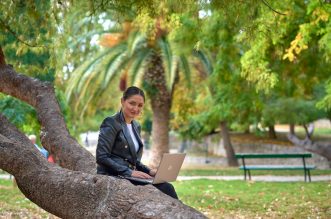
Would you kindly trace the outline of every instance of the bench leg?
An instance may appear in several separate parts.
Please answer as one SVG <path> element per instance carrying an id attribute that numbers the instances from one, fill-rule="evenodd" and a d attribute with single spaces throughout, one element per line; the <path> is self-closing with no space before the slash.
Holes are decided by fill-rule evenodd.
<path id="1" fill-rule="evenodd" d="M 251 175 L 250 170 L 248 170 L 249 179 L 251 182 Z"/>
<path id="2" fill-rule="evenodd" d="M 311 179 L 310 170 L 306 170 L 308 171 L 309 182 L 311 182 Z"/>
<path id="3" fill-rule="evenodd" d="M 307 170 L 304 170 L 304 179 L 306 183 L 307 181 Z"/>
<path id="4" fill-rule="evenodd" d="M 247 170 L 244 170 L 244 180 L 246 181 Z"/>

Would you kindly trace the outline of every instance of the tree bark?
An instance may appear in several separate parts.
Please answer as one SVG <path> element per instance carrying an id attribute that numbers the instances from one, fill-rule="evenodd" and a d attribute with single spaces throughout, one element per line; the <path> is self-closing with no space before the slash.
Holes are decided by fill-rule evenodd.
<path id="1" fill-rule="evenodd" d="M 227 122 L 225 121 L 221 121 L 220 124 L 221 131 L 221 135 L 223 140 L 223 144 L 226 152 L 228 164 L 230 166 L 238 166 L 238 162 L 236 158 L 235 157 L 235 153 L 231 143 L 231 141 L 228 128 L 227 126 Z"/>
<path id="2" fill-rule="evenodd" d="M 53 86 L 49 83 L 30 78 L 24 75 L 18 74 L 9 66 L 2 66 L 0 69 L 0 92 L 13 96 L 29 104 L 35 108 L 37 113 L 38 119 L 41 125 L 41 140 L 42 144 L 51 154 L 55 155 L 56 163 L 63 167 L 73 170 L 78 170 L 91 173 L 96 173 L 96 168 L 95 159 L 92 154 L 82 148 L 75 139 L 71 137 L 67 128 L 60 109 L 58 102 L 57 102 Z M 81 159 L 83 157 L 86 159 Z"/>
<path id="3" fill-rule="evenodd" d="M 18 186 L 25 196 L 42 208 L 51 213 L 62 218 L 206 218 L 201 213 L 162 193 L 152 186 L 135 186 L 126 180 L 95 174 L 95 159 L 70 136 L 66 127 L 57 102 L 54 95 L 54 91 L 51 85 L 25 76 L 16 74 L 11 67 L 2 65 L 0 69 L 0 91 L 16 97 L 30 104 L 36 108 L 39 121 L 42 125 L 43 131 L 42 139 L 44 146 L 54 152 L 61 166 L 49 163 L 44 158 L 23 133 L 18 130 L 4 117 L 0 113 L 0 168 L 15 176 Z"/>
<path id="4" fill-rule="evenodd" d="M 295 135 L 288 134 L 288 138 L 293 144 L 303 148 L 308 151 L 318 154 L 321 156 L 325 157 L 329 162 L 330 166 L 331 164 L 331 143 L 327 142 L 313 142 L 311 139 L 307 138 L 305 140 L 301 140 Z"/>
<path id="5" fill-rule="evenodd" d="M 306 136 L 307 139 L 311 140 L 314 130 L 314 125 L 315 124 L 311 123 L 307 126 L 308 125 L 303 125 L 303 126 L 305 130 Z"/>
<path id="6" fill-rule="evenodd" d="M 270 125 L 269 127 L 268 125 L 269 133 L 269 138 L 274 139 L 278 138 L 277 137 L 274 125 Z"/>
<path id="7" fill-rule="evenodd" d="M 295 124 L 291 124 L 293 123 L 289 124 L 289 132 L 291 135 L 295 135 Z"/>
<path id="8" fill-rule="evenodd" d="M 2 66 L 6 65 L 5 57 L 1 46 L 0 47 L 0 66 Z"/>
<path id="9" fill-rule="evenodd" d="M 160 55 L 156 53 L 154 53 L 151 58 L 149 65 L 144 75 L 145 83 L 147 83 L 146 89 L 147 93 L 150 97 L 153 114 L 152 137 L 152 159 L 150 162 L 150 166 L 154 168 L 158 166 L 160 161 L 163 153 L 169 153 L 169 124 L 171 104 L 171 93 L 169 92 L 165 78 L 165 71 L 162 63 L 162 59 Z"/>

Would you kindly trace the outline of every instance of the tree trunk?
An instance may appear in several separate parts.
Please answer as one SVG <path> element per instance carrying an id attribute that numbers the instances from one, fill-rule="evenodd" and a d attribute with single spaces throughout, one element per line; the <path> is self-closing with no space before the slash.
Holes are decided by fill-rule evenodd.
<path id="1" fill-rule="evenodd" d="M 303 125 L 306 135 L 306 139 L 307 139 L 311 140 L 312 138 L 312 137 L 314 130 L 314 125 L 315 124 L 311 123 L 307 126 L 308 125 Z"/>
<path id="2" fill-rule="evenodd" d="M 306 140 L 301 140 L 295 135 L 288 134 L 288 138 L 293 144 L 301 147 L 308 151 L 318 154 L 321 156 L 325 157 L 329 162 L 330 166 L 331 164 L 331 143 L 327 142 L 313 142 L 308 138 L 304 139 Z"/>
<path id="3" fill-rule="evenodd" d="M 75 139 L 70 136 L 56 98 L 53 86 L 49 83 L 30 78 L 24 75 L 16 74 L 12 68 L 8 66 L 2 66 L 0 69 L 0 92 L 13 96 L 35 107 L 37 114 L 39 123 L 41 124 L 41 140 L 42 144 L 50 153 L 54 155 L 56 163 L 71 170 L 78 170 L 92 173 L 96 173 L 96 168 L 95 159 L 92 154 L 82 148 Z M 81 159 L 81 157 L 85 157 L 85 159 Z"/>
<path id="4" fill-rule="evenodd" d="M 5 58 L 1 45 L 0 47 L 0 66 L 5 66 L 6 64 Z"/>
<path id="5" fill-rule="evenodd" d="M 223 140 L 223 144 L 226 152 L 228 164 L 230 166 L 238 166 L 238 162 L 236 158 L 235 157 L 235 153 L 231 143 L 231 141 L 229 133 L 227 126 L 227 122 L 225 121 L 221 121 L 220 124 L 221 131 L 221 135 Z"/>
<path id="6" fill-rule="evenodd" d="M 269 127 L 268 125 L 269 133 L 269 138 L 274 139 L 278 138 L 277 137 L 274 125 L 270 125 Z"/>
<path id="7" fill-rule="evenodd" d="M 4 65 L 0 65 L 0 91 L 18 98 L 34 106 L 38 114 L 38 118 L 43 128 L 42 140 L 45 147 L 55 153 L 61 167 L 47 162 L 24 134 L 19 131 L 0 114 L 0 168 L 6 171 L 14 176 L 20 189 L 26 197 L 47 211 L 62 218 L 206 218 L 201 213 L 162 193 L 152 186 L 135 186 L 126 180 L 102 175 L 95 175 L 95 158 L 81 146 L 70 136 L 66 127 L 57 102 L 55 98 L 54 91 L 50 84 L 16 74 L 12 68 Z"/>
<path id="8" fill-rule="evenodd" d="M 171 93 L 169 92 L 165 78 L 165 71 L 162 63 L 162 59 L 160 55 L 156 53 L 154 53 L 151 58 L 149 65 L 144 75 L 145 84 L 145 88 L 149 97 L 150 97 L 153 114 L 152 137 L 152 158 L 150 162 L 150 166 L 154 168 L 158 166 L 160 161 L 163 153 L 169 153 L 169 124 L 171 104 Z"/>
<path id="9" fill-rule="evenodd" d="M 289 124 L 289 131 L 291 135 L 295 135 L 295 124 L 291 124 L 293 123 Z"/>

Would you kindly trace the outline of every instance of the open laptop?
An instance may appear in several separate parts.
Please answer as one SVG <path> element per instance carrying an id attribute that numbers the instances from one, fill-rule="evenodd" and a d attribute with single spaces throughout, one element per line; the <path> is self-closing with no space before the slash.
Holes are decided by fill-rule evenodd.
<path id="1" fill-rule="evenodd" d="M 150 184 L 156 184 L 175 181 L 178 175 L 184 160 L 186 154 L 184 153 L 177 153 L 173 154 L 165 153 L 162 157 L 161 161 L 157 170 L 155 177 L 151 179 L 145 179 L 134 177 L 125 177 L 125 179 L 127 179 L 143 183 Z"/>

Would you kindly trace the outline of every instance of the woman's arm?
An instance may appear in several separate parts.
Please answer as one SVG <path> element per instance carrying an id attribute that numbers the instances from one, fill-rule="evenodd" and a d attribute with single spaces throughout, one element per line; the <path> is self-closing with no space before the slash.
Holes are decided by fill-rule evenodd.
<path id="1" fill-rule="evenodd" d="M 149 174 L 151 169 L 146 166 L 143 164 L 138 160 L 137 161 L 136 166 L 137 170 L 141 171 L 145 173 Z"/>

